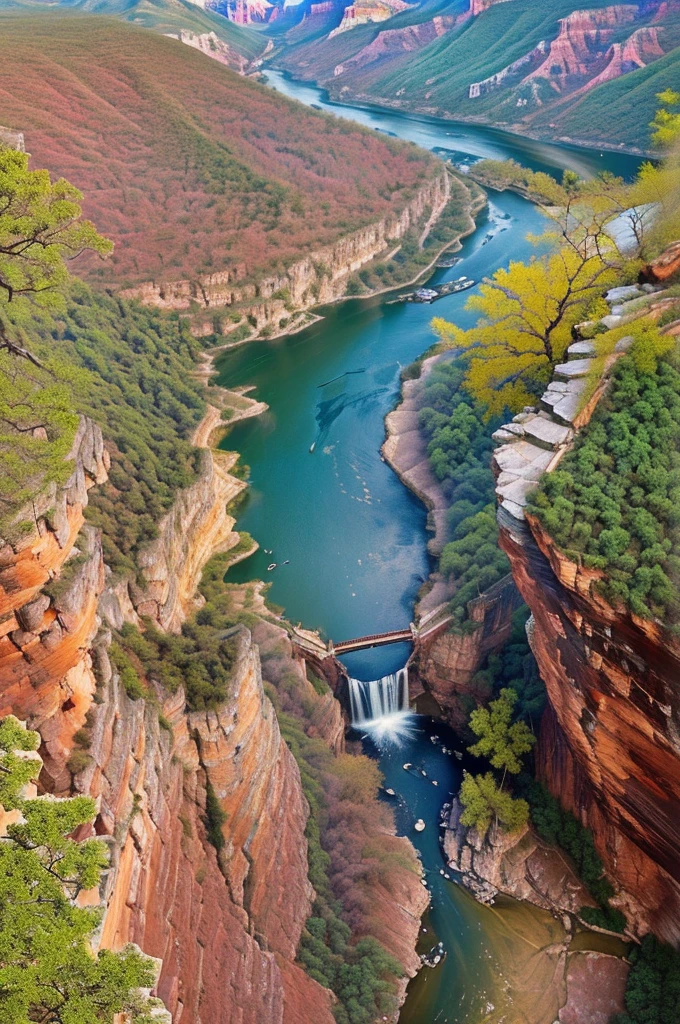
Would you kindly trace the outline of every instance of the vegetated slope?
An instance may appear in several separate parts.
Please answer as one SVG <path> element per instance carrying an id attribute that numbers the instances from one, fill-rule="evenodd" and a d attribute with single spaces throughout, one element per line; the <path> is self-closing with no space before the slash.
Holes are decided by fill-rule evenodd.
<path id="1" fill-rule="evenodd" d="M 35 12 L 56 7 L 88 13 L 116 17 L 167 35 L 185 35 L 185 40 L 196 46 L 201 40 L 205 52 L 241 72 L 264 51 L 267 41 L 264 36 L 235 24 L 214 11 L 201 7 L 189 0 L 0 0 L 0 10 Z"/>
<path id="2" fill-rule="evenodd" d="M 78 261 L 77 272 L 102 282 L 134 283 L 160 277 L 169 281 L 224 270 L 239 281 L 287 266 L 301 256 L 352 231 L 400 211 L 426 179 L 439 171 L 437 159 L 411 146 L 302 107 L 255 82 L 239 76 L 180 43 L 113 20 L 48 13 L 34 16 L 3 15 L 0 19 L 0 105 L 4 124 L 22 129 L 35 166 L 46 166 L 84 191 L 84 211 L 117 245 L 112 261 Z"/>
<path id="3" fill-rule="evenodd" d="M 507 125 L 520 130 L 526 127 L 542 133 L 645 146 L 648 138 L 648 124 L 657 92 L 677 84 L 677 62 L 680 44 L 680 5 L 674 0 L 638 0 L 624 5 L 607 0 L 504 0 L 474 14 L 481 7 L 463 0 L 425 4 L 379 25 L 368 25 L 337 37 L 296 44 L 294 31 L 286 36 L 290 49 L 276 60 L 297 76 L 322 81 L 336 97 L 356 96 L 410 109 Z M 612 123 L 608 118 L 610 99 L 619 96 L 632 89 L 638 102 L 631 104 L 626 118 L 622 107 Z"/>

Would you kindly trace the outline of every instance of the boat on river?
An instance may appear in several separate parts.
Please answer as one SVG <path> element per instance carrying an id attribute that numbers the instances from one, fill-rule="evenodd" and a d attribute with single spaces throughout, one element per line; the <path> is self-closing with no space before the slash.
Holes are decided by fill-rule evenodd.
<path id="1" fill-rule="evenodd" d="M 413 293 L 409 293 L 401 297 L 401 301 L 408 301 L 418 303 L 431 303 L 442 297 L 469 289 L 475 286 L 476 282 L 470 278 L 464 276 L 456 280 L 443 283 L 432 288 L 426 287 L 420 288 Z"/>
<path id="2" fill-rule="evenodd" d="M 436 267 L 441 269 L 446 268 L 452 268 L 462 261 L 462 257 L 454 255 L 448 255 L 444 254 L 439 258 L 435 264 Z"/>

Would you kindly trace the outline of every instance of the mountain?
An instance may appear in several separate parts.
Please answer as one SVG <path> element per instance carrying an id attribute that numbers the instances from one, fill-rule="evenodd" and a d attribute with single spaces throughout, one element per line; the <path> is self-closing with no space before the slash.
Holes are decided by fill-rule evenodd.
<path id="1" fill-rule="evenodd" d="M 274 54 L 274 62 L 298 78 L 311 79 L 326 87 L 334 98 L 357 99 L 438 116 L 490 123 L 524 133 L 596 143 L 644 148 L 658 92 L 677 84 L 680 73 L 680 4 L 675 0 L 638 0 L 634 3 L 612 4 L 604 0 L 491 0 L 428 0 L 390 18 L 389 27 L 367 22 L 338 35 L 336 5 L 313 5 L 308 18 L 283 36 L 282 49 Z"/>
<path id="2" fill-rule="evenodd" d="M 390 138 L 307 109 L 169 39 L 111 19 L 44 11 L 40 16 L 5 14 L 0 19 L 0 106 L 5 125 L 22 130 L 35 164 L 65 176 L 85 193 L 85 211 L 117 245 L 112 261 L 79 261 L 78 272 L 97 282 L 133 285 L 207 279 L 223 287 L 233 282 L 253 291 L 264 274 L 282 273 L 300 259 L 368 227 L 397 224 L 424 187 L 443 176 L 442 166 L 433 156 Z"/>
<path id="3" fill-rule="evenodd" d="M 267 42 L 264 36 L 239 26 L 203 4 L 197 4 L 187 0 L 46 0 L 0 0 L 0 10 L 43 12 L 46 7 L 116 17 L 170 36 L 174 36 L 232 68 L 242 73 L 263 53 Z"/>

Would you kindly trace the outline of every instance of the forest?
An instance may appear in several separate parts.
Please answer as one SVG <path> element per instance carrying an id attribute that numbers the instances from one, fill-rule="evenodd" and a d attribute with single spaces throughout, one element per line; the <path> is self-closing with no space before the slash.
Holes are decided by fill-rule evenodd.
<path id="1" fill-rule="evenodd" d="M 150 280 L 177 280 L 228 271 L 224 281 L 247 282 L 285 268 L 309 252 L 400 210 L 437 168 L 436 159 L 413 146 L 294 104 L 254 81 L 239 76 L 187 46 L 131 25 L 106 19 L 50 13 L 37 20 L 6 13 L 1 15 L 0 44 L 2 120 L 24 132 L 33 159 L 57 176 L 63 174 L 85 194 L 84 211 L 116 245 L 112 259 L 105 263 L 87 256 L 77 262 L 77 273 L 101 284 L 129 285 Z M 31 100 L 40 94 L 40 108 Z"/>

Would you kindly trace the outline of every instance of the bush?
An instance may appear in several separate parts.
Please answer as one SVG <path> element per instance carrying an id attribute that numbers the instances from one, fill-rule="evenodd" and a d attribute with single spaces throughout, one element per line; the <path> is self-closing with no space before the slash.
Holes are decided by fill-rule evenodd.
<path id="1" fill-rule="evenodd" d="M 631 969 L 628 976 L 625 997 L 626 1012 L 613 1017 L 610 1024 L 680 1024 L 680 951 L 662 943 L 651 935 L 646 935 L 639 947 L 634 947 L 630 953 Z"/>
<path id="2" fill-rule="evenodd" d="M 207 834 L 207 838 L 218 852 L 225 846 L 225 840 L 222 831 L 222 827 L 226 822 L 228 818 L 226 813 L 223 809 L 211 783 L 208 781 L 206 785 L 206 807 L 205 822 Z"/>
<path id="3" fill-rule="evenodd" d="M 651 329 L 636 341 L 629 354 L 618 362 L 609 391 L 599 405 L 588 426 L 581 431 L 571 452 L 563 459 L 558 470 L 544 477 L 528 508 L 570 558 L 588 567 L 604 571 L 600 590 L 612 605 L 624 605 L 632 612 L 645 618 L 658 617 L 675 626 L 680 622 L 680 449 L 680 357 L 672 339 L 657 335 Z"/>

